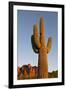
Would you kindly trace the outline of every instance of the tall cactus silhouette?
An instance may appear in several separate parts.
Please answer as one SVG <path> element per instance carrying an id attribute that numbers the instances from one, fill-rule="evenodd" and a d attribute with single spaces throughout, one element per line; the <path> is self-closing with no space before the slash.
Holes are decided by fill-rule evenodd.
<path id="1" fill-rule="evenodd" d="M 46 46 L 45 33 L 44 22 L 43 17 L 40 17 L 40 36 L 38 33 L 38 26 L 36 23 L 33 27 L 33 35 L 31 37 L 32 47 L 34 51 L 34 52 L 38 54 L 38 78 L 48 78 L 48 58 L 47 54 L 49 53 L 51 49 L 52 39 L 51 37 L 48 38 L 48 42 Z"/>

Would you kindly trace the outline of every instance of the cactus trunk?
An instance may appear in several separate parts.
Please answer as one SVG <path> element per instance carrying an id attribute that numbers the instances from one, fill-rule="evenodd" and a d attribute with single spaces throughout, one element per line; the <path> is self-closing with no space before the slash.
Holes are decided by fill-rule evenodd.
<path id="1" fill-rule="evenodd" d="M 44 21 L 42 16 L 40 19 L 40 38 L 38 35 L 38 26 L 36 23 L 34 26 L 34 32 L 32 33 L 34 33 L 31 38 L 32 44 L 33 49 L 35 53 L 38 53 L 38 78 L 48 78 L 48 55 L 46 55 L 50 52 L 51 48 L 52 41 L 50 37 L 48 40 L 48 44 L 46 46 L 45 35 Z"/>
<path id="2" fill-rule="evenodd" d="M 42 46 L 42 48 L 40 48 L 39 52 L 38 65 L 38 78 L 48 78 L 48 61 L 46 49 L 45 50 Z"/>

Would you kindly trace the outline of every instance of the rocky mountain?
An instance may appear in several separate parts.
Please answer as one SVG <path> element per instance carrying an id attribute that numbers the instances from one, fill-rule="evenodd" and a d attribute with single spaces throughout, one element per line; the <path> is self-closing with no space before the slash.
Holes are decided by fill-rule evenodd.
<path id="1" fill-rule="evenodd" d="M 30 64 L 26 65 L 21 66 L 23 67 L 17 67 L 17 79 L 19 80 L 21 80 L 24 79 L 22 80 L 27 79 L 37 79 L 38 77 L 38 67 L 37 66 L 33 66 Z M 54 71 L 52 72 L 48 72 L 48 78 L 57 78 L 58 76 L 58 71 Z"/>
<path id="2" fill-rule="evenodd" d="M 23 65 L 22 67 L 18 67 L 17 70 L 17 76 L 18 74 L 17 79 L 32 79 L 37 78 L 38 71 L 38 67 L 34 66 L 32 68 L 31 64 L 27 64 L 29 65 Z"/>

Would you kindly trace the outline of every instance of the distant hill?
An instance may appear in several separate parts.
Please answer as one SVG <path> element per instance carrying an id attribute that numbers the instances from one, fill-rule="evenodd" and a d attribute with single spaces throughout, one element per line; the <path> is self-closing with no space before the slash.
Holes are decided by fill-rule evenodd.
<path id="1" fill-rule="evenodd" d="M 27 79 L 37 79 L 38 75 L 38 67 L 37 66 L 33 66 L 30 64 L 26 65 L 21 66 L 23 67 L 17 67 L 17 79 L 19 80 L 21 80 L 24 79 L 22 80 Z M 58 76 L 58 70 L 50 72 L 48 72 L 48 78 L 57 78 Z"/>

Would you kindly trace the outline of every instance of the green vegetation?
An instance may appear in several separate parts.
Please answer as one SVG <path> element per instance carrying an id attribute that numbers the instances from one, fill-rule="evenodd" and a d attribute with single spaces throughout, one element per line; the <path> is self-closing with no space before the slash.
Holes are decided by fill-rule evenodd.
<path id="1" fill-rule="evenodd" d="M 55 71 L 50 72 L 52 73 L 49 72 L 48 74 L 48 78 L 58 78 L 58 71 L 57 70 Z"/>

